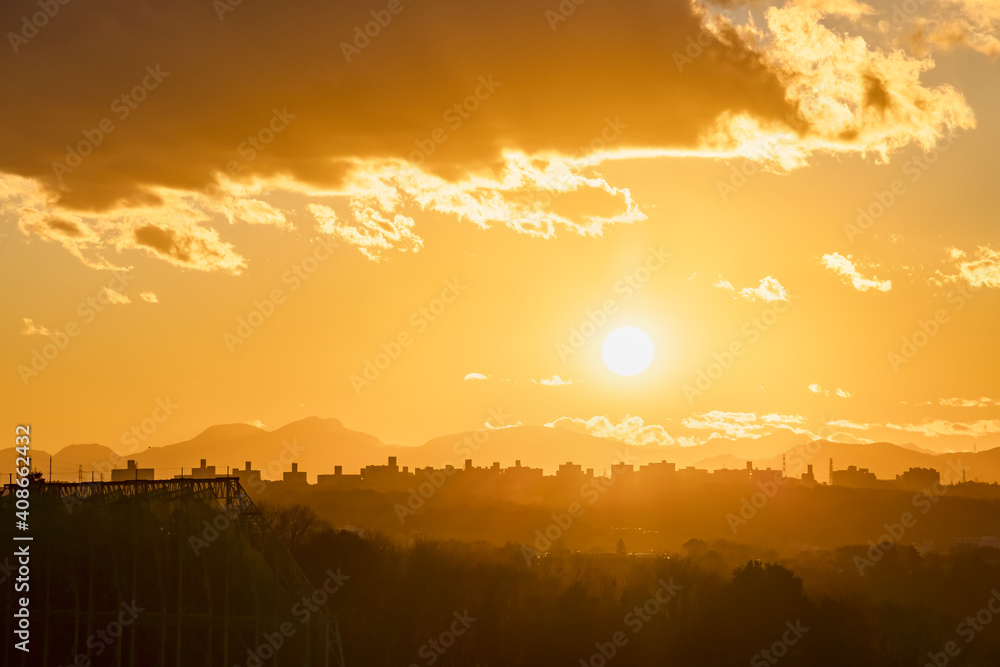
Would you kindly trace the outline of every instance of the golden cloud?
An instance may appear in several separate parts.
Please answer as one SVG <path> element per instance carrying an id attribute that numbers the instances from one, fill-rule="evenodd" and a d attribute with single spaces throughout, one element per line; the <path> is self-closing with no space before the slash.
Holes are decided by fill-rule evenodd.
<path id="1" fill-rule="evenodd" d="M 672 437 L 662 425 L 645 424 L 641 417 L 627 415 L 617 423 L 606 416 L 595 416 L 589 419 L 562 417 L 545 425 L 551 428 L 564 428 L 572 431 L 615 440 L 631 445 L 675 445 L 679 442 Z M 685 442 L 681 444 L 695 444 L 692 442 Z"/>
<path id="2" fill-rule="evenodd" d="M 881 281 L 876 278 L 866 278 L 860 274 L 850 256 L 845 257 L 838 253 L 824 254 L 822 259 L 825 267 L 842 276 L 858 291 L 865 291 L 874 290 L 887 293 L 893 285 L 890 280 Z"/>
<path id="3" fill-rule="evenodd" d="M 874 10 L 853 0 L 814 0 L 767 8 L 763 25 L 736 22 L 729 13 L 674 0 L 587 5 L 555 28 L 533 2 L 414 4 L 366 37 L 369 10 L 354 5 L 296 0 L 278 5 L 242 4 L 221 16 L 206 4 L 182 3 L 166 11 L 140 11 L 124 0 L 115 0 L 95 11 L 57 17 L 3 63 L 4 79 L 22 98 L 0 109 L 0 205 L 17 219 L 24 235 L 60 244 L 90 267 L 125 268 L 119 255 L 134 251 L 186 268 L 240 274 L 247 262 L 219 230 L 221 222 L 293 227 L 275 196 L 299 194 L 321 230 L 378 262 L 394 252 L 420 250 L 417 214 L 434 211 L 484 228 L 496 226 L 547 239 L 561 231 L 598 237 L 607 226 L 646 219 L 626 187 L 609 183 L 594 168 L 610 159 L 748 157 L 784 170 L 801 166 L 817 153 L 854 153 L 886 160 L 892 152 L 913 143 L 928 147 L 945 135 L 976 126 L 963 96 L 948 83 L 929 87 L 920 79 L 935 63 L 886 44 L 875 44 L 821 21 L 829 16 L 851 23 L 868 18 Z M 551 210 L 553 199 L 571 192 L 599 192 L 619 202 L 617 214 L 570 219 Z M 993 8 L 983 0 L 962 0 L 960 10 L 971 25 L 995 26 Z M 14 26 L 33 4 L 16 0 L 0 8 L 6 23 Z"/>
<path id="4" fill-rule="evenodd" d="M 749 287 L 743 288 L 737 292 L 730 282 L 721 278 L 714 286 L 731 292 L 747 300 L 752 301 L 762 300 L 766 302 L 781 301 L 788 301 L 787 291 L 775 277 L 768 276 L 761 279 L 757 287 Z"/>

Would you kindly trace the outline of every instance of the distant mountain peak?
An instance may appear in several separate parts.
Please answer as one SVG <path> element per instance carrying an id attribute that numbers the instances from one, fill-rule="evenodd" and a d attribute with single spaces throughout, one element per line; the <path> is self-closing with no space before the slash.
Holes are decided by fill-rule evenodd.
<path id="1" fill-rule="evenodd" d="M 222 424 L 210 426 L 200 433 L 194 439 L 196 440 L 204 438 L 216 438 L 223 437 L 228 438 L 252 436 L 266 431 L 265 430 L 251 424 L 243 423 L 232 423 L 230 424 Z"/>

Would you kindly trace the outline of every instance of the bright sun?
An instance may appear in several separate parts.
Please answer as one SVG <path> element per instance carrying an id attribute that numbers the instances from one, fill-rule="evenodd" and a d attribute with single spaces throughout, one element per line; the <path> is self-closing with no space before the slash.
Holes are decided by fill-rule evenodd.
<path id="1" fill-rule="evenodd" d="M 637 375 L 646 370 L 652 362 L 655 354 L 654 343 L 648 334 L 640 328 L 633 326 L 624 326 L 615 329 L 606 336 L 601 347 L 602 360 L 608 369 L 617 375 L 629 377 Z"/>

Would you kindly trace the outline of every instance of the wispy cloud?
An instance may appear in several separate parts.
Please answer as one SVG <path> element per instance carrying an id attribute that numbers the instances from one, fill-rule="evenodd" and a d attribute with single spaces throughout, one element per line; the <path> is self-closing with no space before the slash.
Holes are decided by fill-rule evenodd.
<path id="1" fill-rule="evenodd" d="M 776 278 L 769 276 L 761 279 L 757 287 L 749 287 L 743 288 L 737 292 L 731 282 L 720 277 L 714 286 L 731 292 L 735 295 L 750 301 L 756 301 L 760 300 L 765 302 L 784 301 L 788 300 L 787 291 Z"/>
<path id="2" fill-rule="evenodd" d="M 836 396 L 842 398 L 849 398 L 854 395 L 845 389 L 837 388 L 830 390 L 826 389 L 817 383 L 813 383 L 808 386 L 809 391 L 815 394 L 826 396 Z"/>
<path id="3" fill-rule="evenodd" d="M 942 398 L 937 401 L 938 405 L 953 407 L 973 408 L 984 407 L 995 407 L 1000 406 L 1000 400 L 994 399 L 987 397 L 983 397 L 976 399 L 969 399 L 954 397 L 952 398 Z"/>
<path id="4" fill-rule="evenodd" d="M 22 335 L 39 335 L 48 336 L 52 334 L 46 327 L 35 325 L 32 319 L 28 318 L 23 318 L 24 327 L 21 332 Z"/>
<path id="5" fill-rule="evenodd" d="M 103 294 L 105 298 L 111 304 L 122 305 L 132 303 L 128 296 L 122 294 L 110 288 L 103 288 Z"/>
<path id="6" fill-rule="evenodd" d="M 565 380 L 554 374 L 552 377 L 539 380 L 532 380 L 533 383 L 537 383 L 546 386 L 563 386 L 573 384 L 573 380 Z"/>
<path id="7" fill-rule="evenodd" d="M 981 245 L 978 249 L 978 255 L 976 259 L 968 261 L 964 261 L 959 264 L 959 275 L 973 287 L 983 287 L 996 288 L 1000 287 L 1000 251 Z"/>
<path id="8" fill-rule="evenodd" d="M 685 439 L 674 439 L 662 425 L 645 424 L 641 417 L 627 415 L 617 423 L 606 416 L 595 416 L 589 419 L 562 417 L 545 425 L 551 428 L 562 428 L 599 437 L 616 440 L 632 445 L 662 445 L 695 444 Z"/>
<path id="9" fill-rule="evenodd" d="M 861 292 L 872 290 L 883 292 L 890 291 L 892 284 L 890 280 L 879 280 L 875 278 L 866 278 L 860 274 L 850 256 L 845 257 L 837 253 L 825 254 L 822 259 L 825 267 L 840 275 L 856 289 Z"/>
<path id="10" fill-rule="evenodd" d="M 710 411 L 682 419 L 683 426 L 690 429 L 712 431 L 711 437 L 724 437 L 736 439 L 755 439 L 777 430 L 782 429 L 801 434 L 813 435 L 800 425 L 805 422 L 805 417 L 798 415 L 766 414 L 759 416 L 755 413 L 747 412 Z"/>

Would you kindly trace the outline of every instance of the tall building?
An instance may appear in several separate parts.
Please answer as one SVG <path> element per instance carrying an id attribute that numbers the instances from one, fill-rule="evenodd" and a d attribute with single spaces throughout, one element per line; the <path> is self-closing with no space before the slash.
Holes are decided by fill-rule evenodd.
<path id="1" fill-rule="evenodd" d="M 193 468 L 189 477 L 196 479 L 214 479 L 216 476 L 216 466 L 207 466 L 207 459 L 200 459 L 200 466 L 197 468 Z"/>
<path id="2" fill-rule="evenodd" d="M 233 468 L 232 475 L 236 477 L 240 480 L 241 485 L 245 487 L 251 483 L 261 479 L 261 471 L 252 469 L 251 465 L 251 461 L 245 461 L 245 469 Z"/>
<path id="3" fill-rule="evenodd" d="M 940 474 L 937 470 L 929 468 L 914 468 L 912 467 L 903 473 L 896 475 L 896 485 L 902 488 L 918 491 L 931 488 L 940 482 Z"/>
<path id="4" fill-rule="evenodd" d="M 298 469 L 298 463 L 292 463 L 292 471 L 283 473 L 283 481 L 289 483 L 305 485 L 307 484 L 307 476 L 306 472 L 300 472 Z"/>
<path id="5" fill-rule="evenodd" d="M 128 460 L 127 465 L 125 469 L 115 469 L 111 471 L 111 482 L 137 480 L 154 480 L 154 468 L 138 468 L 135 460 Z"/>
<path id="6" fill-rule="evenodd" d="M 878 486 L 878 481 L 874 473 L 871 473 L 868 468 L 857 468 L 857 466 L 851 465 L 845 470 L 835 470 L 831 471 L 832 479 L 832 485 L 859 488 Z"/>

